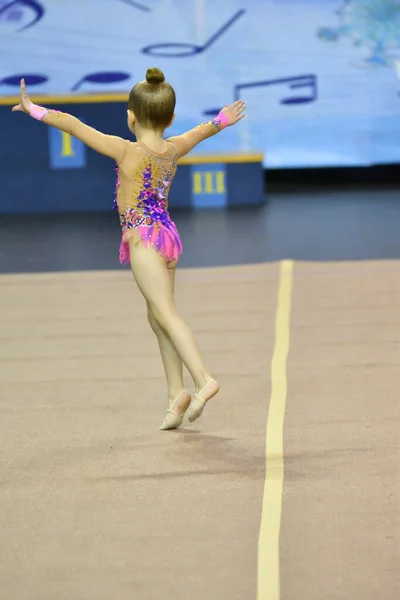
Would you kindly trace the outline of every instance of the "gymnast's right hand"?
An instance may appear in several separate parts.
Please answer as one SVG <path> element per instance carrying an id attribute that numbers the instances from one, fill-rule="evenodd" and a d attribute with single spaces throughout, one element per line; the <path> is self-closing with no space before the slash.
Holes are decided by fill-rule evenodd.
<path id="1" fill-rule="evenodd" d="M 20 103 L 12 108 L 12 112 L 16 112 L 18 111 L 23 112 L 27 114 L 30 114 L 30 108 L 33 103 L 32 103 L 27 94 L 26 89 L 25 83 L 24 79 L 21 79 L 20 84 Z"/>

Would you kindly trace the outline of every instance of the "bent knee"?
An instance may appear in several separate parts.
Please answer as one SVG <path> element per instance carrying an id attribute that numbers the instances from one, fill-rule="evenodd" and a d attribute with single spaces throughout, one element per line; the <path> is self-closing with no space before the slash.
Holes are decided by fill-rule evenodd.
<path id="1" fill-rule="evenodd" d="M 148 308 L 147 312 L 147 316 L 148 322 L 151 328 L 155 331 L 157 327 L 157 324 L 155 320 L 154 316 L 149 308 Z"/>
<path id="2" fill-rule="evenodd" d="M 154 319 L 155 325 L 164 329 L 173 315 L 176 313 L 175 308 L 173 304 L 161 304 L 154 306 L 150 306 L 151 317 L 150 318 Z"/>

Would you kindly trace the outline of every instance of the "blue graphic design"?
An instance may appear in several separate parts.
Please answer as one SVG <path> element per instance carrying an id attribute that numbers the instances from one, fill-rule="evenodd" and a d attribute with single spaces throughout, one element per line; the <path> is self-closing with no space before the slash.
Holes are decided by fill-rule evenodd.
<path id="1" fill-rule="evenodd" d="M 72 88 L 72 91 L 77 91 L 86 83 L 101 84 L 99 85 L 107 86 L 111 84 L 120 83 L 120 82 L 129 80 L 131 76 L 130 73 L 114 71 L 109 71 L 105 72 L 98 72 L 89 74 L 83 77 L 77 82 L 76 82 Z"/>
<path id="2" fill-rule="evenodd" d="M 387 66 L 392 64 L 392 60 L 387 52 L 393 49 L 400 49 L 400 0 L 343 0 L 337 14 L 340 25 L 335 28 L 319 28 L 319 37 L 327 41 L 337 41 L 340 36 L 348 36 L 352 38 L 356 46 L 369 46 L 370 53 L 365 62 L 373 66 Z"/>
<path id="3" fill-rule="evenodd" d="M 148 46 L 142 49 L 143 53 L 157 56 L 181 58 L 192 56 L 206 51 L 236 22 L 245 12 L 244 10 L 240 10 L 231 17 L 231 18 L 209 37 L 207 41 L 202 44 L 180 43 L 164 43 Z"/>
<path id="4" fill-rule="evenodd" d="M 29 22 L 18 30 L 22 31 L 36 24 L 41 20 L 45 13 L 42 3 L 35 0 L 0 0 L 0 20 L 6 20 L 6 21 L 19 23 L 24 21 L 25 12 L 29 13 Z"/>
<path id="5" fill-rule="evenodd" d="M 53 169 L 75 169 L 85 167 L 86 163 L 86 147 L 81 141 L 53 127 L 48 127 L 49 143 L 49 149 L 50 167 Z"/>
<path id="6" fill-rule="evenodd" d="M 239 98 L 247 101 L 247 119 L 208 140 L 193 152 L 200 153 L 265 152 L 265 165 L 272 168 L 376 164 L 382 162 L 400 162 L 400 0 L 217 0 L 92 0 L 64 2 L 57 0 L 0 0 L 0 55 L 7 58 L 0 64 L 0 96 L 18 94 L 19 80 L 24 76 L 32 95 L 82 95 L 118 93 L 127 97 L 132 86 L 143 78 L 148 66 L 159 66 L 177 91 L 176 119 L 167 134 L 176 135 L 216 115 L 223 106 Z"/>
<path id="7" fill-rule="evenodd" d="M 142 3 L 137 2 L 133 0 L 120 0 L 118 1 L 123 2 L 133 7 L 143 11 L 146 12 L 150 12 L 151 10 L 152 9 Z"/>
<path id="8" fill-rule="evenodd" d="M 210 164 L 191 165 L 192 189 L 192 206 L 197 209 L 208 208 L 221 208 L 226 206 L 227 202 L 226 177 L 226 165 L 214 163 Z"/>

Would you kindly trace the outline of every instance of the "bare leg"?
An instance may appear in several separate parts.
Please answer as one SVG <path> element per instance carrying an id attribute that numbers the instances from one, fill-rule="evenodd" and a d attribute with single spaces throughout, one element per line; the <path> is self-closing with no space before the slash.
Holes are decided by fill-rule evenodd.
<path id="1" fill-rule="evenodd" d="M 178 355 L 189 371 L 195 384 L 196 392 L 201 391 L 212 378 L 205 366 L 192 332 L 177 313 L 175 308 L 168 267 L 164 259 L 151 247 L 146 248 L 139 242 L 132 241 L 130 250 L 131 266 L 136 281 L 151 310 L 155 320 L 161 329 L 165 332 L 175 349 Z M 210 386 L 209 393 L 214 395 L 217 390 Z"/>
<path id="2" fill-rule="evenodd" d="M 183 378 L 183 364 L 174 347 L 171 341 L 165 332 L 158 324 L 151 310 L 149 303 L 147 303 L 148 320 L 151 327 L 157 338 L 167 381 L 169 408 L 185 388 Z M 173 409 L 178 413 L 185 412 L 190 402 L 190 398 L 186 395 L 182 395 Z M 174 296 L 175 280 L 175 268 L 169 268 L 168 272 L 170 280 L 171 292 Z"/>

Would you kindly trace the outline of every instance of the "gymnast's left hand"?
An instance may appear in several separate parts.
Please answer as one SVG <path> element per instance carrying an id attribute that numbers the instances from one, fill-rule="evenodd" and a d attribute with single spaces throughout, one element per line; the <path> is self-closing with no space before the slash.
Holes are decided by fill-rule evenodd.
<path id="1" fill-rule="evenodd" d="M 227 125 L 232 126 L 245 117 L 246 103 L 242 100 L 238 100 L 229 106 L 225 105 L 223 109 L 222 108 L 224 114 L 227 119 Z"/>
<path id="2" fill-rule="evenodd" d="M 20 84 L 20 103 L 12 108 L 12 112 L 16 112 L 18 111 L 23 112 L 27 114 L 30 114 L 30 108 L 33 103 L 32 103 L 27 94 L 26 89 L 25 83 L 24 79 L 21 79 Z"/>

